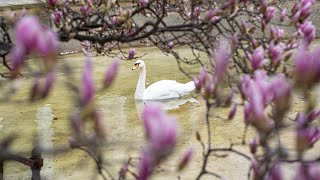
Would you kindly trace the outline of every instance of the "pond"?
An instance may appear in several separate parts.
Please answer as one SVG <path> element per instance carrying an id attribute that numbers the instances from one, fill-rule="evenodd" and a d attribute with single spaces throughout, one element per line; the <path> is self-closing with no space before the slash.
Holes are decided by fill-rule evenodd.
<path id="1" fill-rule="evenodd" d="M 71 111 L 74 107 L 73 93 L 64 84 L 71 79 L 65 78 L 64 70 L 60 69 L 57 82 L 48 99 L 34 103 L 28 103 L 28 96 L 30 89 L 31 78 L 23 78 L 20 83 L 21 88 L 11 99 L 10 103 L 0 103 L 0 134 L 1 138 L 11 134 L 16 134 L 17 138 L 11 148 L 17 152 L 23 152 L 24 156 L 29 157 L 31 150 L 37 142 L 46 148 L 54 147 L 58 148 L 68 146 L 68 140 L 71 135 L 69 116 Z M 143 107 L 143 103 L 135 101 L 133 97 L 138 79 L 138 71 L 131 71 L 134 61 L 121 61 L 120 70 L 117 78 L 111 88 L 97 94 L 96 102 L 103 115 L 106 126 L 108 145 L 103 149 L 105 165 L 113 176 L 117 176 L 121 166 L 129 157 L 133 157 L 133 162 L 137 164 L 140 152 L 144 144 L 144 132 L 139 114 Z M 153 179 L 177 179 L 179 175 L 181 179 L 194 179 L 199 173 L 202 161 L 201 147 L 195 136 L 197 130 L 205 141 L 206 129 L 204 116 L 205 104 L 196 94 L 191 94 L 196 98 L 191 102 L 186 102 L 177 108 L 174 101 L 167 103 L 168 113 L 176 117 L 179 125 L 179 138 L 176 150 L 156 171 Z M 85 152 L 78 150 L 72 150 L 65 153 L 52 155 L 44 154 L 44 166 L 41 173 L 46 179 L 94 179 L 98 177 L 94 162 Z M 240 144 L 244 127 L 242 109 L 239 109 L 235 119 L 230 121 L 226 119 L 230 108 L 217 108 L 211 111 L 213 146 L 218 147 L 229 147 L 230 143 Z M 147 85 L 162 79 L 170 79 L 185 83 L 191 80 L 180 72 L 173 57 L 164 55 L 155 48 L 140 48 L 136 51 L 147 55 L 142 58 L 147 66 Z M 209 169 L 221 175 L 227 179 L 246 179 L 250 164 L 241 157 L 231 154 L 219 154 L 224 157 L 214 156 L 210 158 Z M 5 179 L 30 179 L 31 171 L 26 167 L 16 162 L 5 162 Z M 68 64 L 71 68 L 75 75 L 75 84 L 79 81 L 83 66 L 84 56 L 80 54 L 59 57 L 59 64 Z M 98 86 L 101 82 L 105 70 L 111 62 L 111 58 L 103 56 L 93 57 L 95 81 Z M 194 156 L 189 166 L 181 172 L 176 173 L 177 165 L 184 151 L 190 147 L 194 149 Z M 289 132 L 282 137 L 287 141 L 293 140 L 294 132 Z M 237 149 L 243 152 L 249 153 L 248 146 L 238 145 Z M 185 67 L 194 74 L 199 70 L 198 66 Z M 286 171 L 288 175 L 294 174 L 293 166 L 286 166 Z M 2 96 L 9 87 L 1 87 Z M 253 138 L 253 131 L 249 131 L 248 139 Z M 30 65 L 37 64 L 37 60 L 30 60 Z M 189 54 L 183 48 L 180 53 Z M 191 96 L 179 100 L 188 101 Z M 202 179 L 213 179 L 206 176 Z"/>

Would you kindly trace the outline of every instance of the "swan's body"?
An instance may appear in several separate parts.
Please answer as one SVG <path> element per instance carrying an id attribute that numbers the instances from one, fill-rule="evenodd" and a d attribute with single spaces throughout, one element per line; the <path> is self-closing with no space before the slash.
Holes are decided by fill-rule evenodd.
<path id="1" fill-rule="evenodd" d="M 195 85 L 193 81 L 189 82 L 185 84 L 179 83 L 173 80 L 163 80 L 156 82 L 151 85 L 146 89 L 145 90 L 146 69 L 145 63 L 141 60 L 137 60 L 133 69 L 139 68 L 140 71 L 139 78 L 136 89 L 135 94 L 135 99 L 154 100 L 158 100 L 171 99 L 178 98 L 189 93 L 195 89 Z"/>

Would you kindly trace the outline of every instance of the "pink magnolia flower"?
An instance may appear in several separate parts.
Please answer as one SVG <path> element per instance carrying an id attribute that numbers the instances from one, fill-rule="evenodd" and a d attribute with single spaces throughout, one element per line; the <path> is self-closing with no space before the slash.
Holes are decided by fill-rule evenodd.
<path id="1" fill-rule="evenodd" d="M 151 173 L 154 166 L 162 159 L 169 155 L 173 150 L 176 144 L 177 138 L 177 124 L 176 120 L 172 117 L 166 114 L 158 104 L 150 104 L 143 109 L 142 115 L 143 125 L 146 133 L 147 145 L 142 154 L 138 168 L 138 180 L 147 180 Z"/>
<path id="2" fill-rule="evenodd" d="M 268 174 L 268 175 L 267 179 L 270 180 L 281 180 L 283 179 L 281 171 L 280 163 L 279 162 L 275 162 L 271 168 Z"/>
<path id="3" fill-rule="evenodd" d="M 318 58 L 320 55 L 320 46 L 316 47 L 313 51 L 308 51 L 305 46 L 308 46 L 303 43 L 302 44 L 298 49 L 294 59 L 295 59 L 294 75 L 297 83 L 304 86 L 310 86 L 314 84 L 315 82 L 319 81 L 320 75 L 320 61 L 319 63 Z"/>
<path id="4" fill-rule="evenodd" d="M 276 63 L 280 61 L 281 60 L 281 56 L 283 53 L 283 49 L 281 45 L 275 45 L 272 43 L 270 43 L 268 50 L 269 58 L 270 56 L 271 61 Z"/>
<path id="5" fill-rule="evenodd" d="M 284 30 L 279 28 L 280 27 L 272 26 L 270 30 L 271 30 L 270 33 L 271 31 L 271 35 L 274 39 L 275 38 L 279 39 L 283 37 L 283 34 Z"/>
<path id="6" fill-rule="evenodd" d="M 300 18 L 301 14 L 301 11 L 299 10 L 295 12 L 291 19 L 291 22 L 294 23 L 298 22 Z"/>
<path id="7" fill-rule="evenodd" d="M 144 150 L 141 157 L 138 167 L 138 180 L 148 180 L 150 175 L 151 175 L 153 167 L 154 167 L 154 161 L 152 155 L 149 151 L 145 150 Z"/>
<path id="8" fill-rule="evenodd" d="M 318 128 L 314 127 L 298 127 L 297 130 L 297 149 L 300 150 L 304 150 L 313 147 L 314 143 L 316 143 L 320 138 L 320 131 Z"/>
<path id="9" fill-rule="evenodd" d="M 153 154 L 158 158 L 164 157 L 171 153 L 176 144 L 178 134 L 177 129 L 177 122 L 173 117 L 169 116 L 164 112 L 160 106 L 156 104 L 145 106 L 142 116 L 144 128 L 146 132 L 147 141 L 148 143 L 148 147 Z"/>
<path id="10" fill-rule="evenodd" d="M 56 5 L 56 1 L 58 0 L 47 0 L 49 5 L 51 6 L 55 6 Z"/>
<path id="11" fill-rule="evenodd" d="M 259 47 L 255 49 L 252 55 L 250 60 L 252 67 L 254 70 L 258 69 L 263 65 L 264 61 L 264 50 L 262 46 L 259 46 Z"/>
<path id="12" fill-rule="evenodd" d="M 221 82 L 224 78 L 226 74 L 229 62 L 229 59 L 231 55 L 231 49 L 227 40 L 221 38 L 219 46 L 216 51 L 215 54 L 214 58 L 215 62 L 215 75 L 216 77 L 218 82 Z"/>
<path id="13" fill-rule="evenodd" d="M 60 25 L 62 17 L 62 12 L 60 11 L 56 11 L 54 12 L 54 16 L 53 20 L 56 25 Z"/>
<path id="14" fill-rule="evenodd" d="M 314 40 L 316 32 L 316 28 L 312 23 L 311 21 L 306 21 L 302 24 L 298 24 L 299 32 L 303 37 L 305 41 L 309 44 Z"/>
<path id="15" fill-rule="evenodd" d="M 21 44 L 22 45 L 26 48 L 27 52 L 29 52 L 33 49 L 37 47 L 37 43 L 40 38 L 43 30 L 37 17 L 33 16 L 24 16 L 17 24 L 15 28 L 15 32 L 16 42 Z"/>
<path id="16" fill-rule="evenodd" d="M 298 168 L 297 172 L 294 178 L 294 180 L 315 180 L 319 179 L 320 175 L 320 170 L 319 166 L 315 163 L 301 163 L 301 164 Z"/>
<path id="17" fill-rule="evenodd" d="M 220 10 L 216 8 L 212 10 L 209 10 L 207 15 L 206 16 L 206 20 L 211 23 L 215 23 L 219 18 L 218 15 L 220 11 L 218 11 Z"/>
<path id="18" fill-rule="evenodd" d="M 281 12 L 280 17 L 280 21 L 282 21 L 283 22 L 287 16 L 287 10 L 285 7 Z"/>
<path id="19" fill-rule="evenodd" d="M 111 19 L 112 26 L 113 25 L 117 25 L 119 22 L 118 18 L 115 16 L 114 15 Z"/>
<path id="20" fill-rule="evenodd" d="M 87 56 L 86 56 L 84 68 L 82 76 L 81 84 L 80 89 L 80 101 L 82 106 L 85 106 L 91 103 L 94 97 L 95 91 L 93 79 L 92 66 L 91 58 Z"/>
<path id="21" fill-rule="evenodd" d="M 315 0 L 301 0 L 301 5 L 304 6 L 308 4 L 309 3 L 313 5 L 315 2 Z"/>
<path id="22" fill-rule="evenodd" d="M 128 59 L 131 59 L 129 60 L 134 59 L 135 53 L 135 48 L 131 48 L 129 51 L 129 54 Z"/>
<path id="23" fill-rule="evenodd" d="M 304 19 L 308 18 L 310 15 L 312 11 L 311 7 L 312 9 L 312 4 L 311 2 L 307 2 L 307 3 L 303 5 L 302 3 L 301 12 L 300 18 L 301 17 Z"/>
<path id="24" fill-rule="evenodd" d="M 88 16 L 90 8 L 89 6 L 81 6 L 80 9 L 81 14 L 84 16 Z"/>
<path id="25" fill-rule="evenodd" d="M 271 21 L 271 20 L 274 16 L 276 12 L 276 8 L 271 6 L 268 6 L 266 10 L 265 17 L 265 19 L 267 23 Z"/>
<path id="26" fill-rule="evenodd" d="M 116 59 L 115 57 L 112 63 L 109 67 L 105 73 L 104 80 L 103 79 L 104 88 L 105 88 L 109 87 L 115 78 L 118 72 L 120 61 L 120 59 L 116 57 Z"/>
<path id="27" fill-rule="evenodd" d="M 169 43 L 168 41 L 167 47 L 170 49 L 172 49 L 174 45 L 174 44 L 171 40 Z"/>
<path id="28" fill-rule="evenodd" d="M 298 112 L 300 113 L 297 113 L 295 120 L 297 125 L 297 128 L 304 128 L 307 124 L 308 123 L 306 114 L 302 112 Z"/>
<path id="29" fill-rule="evenodd" d="M 307 117 L 308 122 L 311 122 L 319 118 L 320 116 L 320 110 L 314 110 L 310 111 Z"/>
<path id="30" fill-rule="evenodd" d="M 276 105 L 276 111 L 279 113 L 285 113 L 288 109 L 290 105 L 291 95 L 291 86 L 283 74 L 278 74 L 271 79 L 270 84 L 270 88 L 273 94 L 272 96 L 274 104 Z"/>
<path id="31" fill-rule="evenodd" d="M 198 19 L 200 16 L 201 10 L 199 6 L 196 6 L 193 10 L 193 16 Z"/>
<path id="32" fill-rule="evenodd" d="M 281 112 L 285 112 L 289 106 L 290 101 L 291 87 L 286 80 L 284 75 L 280 74 L 276 75 L 272 77 L 268 77 L 266 71 L 262 70 L 258 70 L 254 72 L 254 76 L 252 79 L 247 75 L 241 76 L 239 88 L 243 98 L 247 100 L 244 106 L 244 119 L 246 124 L 252 123 L 257 128 L 264 131 L 268 130 L 272 127 L 272 123 L 264 111 L 269 104 L 274 103 Z"/>
<path id="33" fill-rule="evenodd" d="M 56 53 L 58 49 L 58 39 L 57 34 L 50 29 L 44 29 L 41 34 L 41 35 L 37 40 L 37 50 L 39 51 L 40 55 L 45 56 L 51 55 Z"/>
<path id="34" fill-rule="evenodd" d="M 148 3 L 148 0 L 140 0 L 140 5 L 143 7 L 147 7 Z"/>

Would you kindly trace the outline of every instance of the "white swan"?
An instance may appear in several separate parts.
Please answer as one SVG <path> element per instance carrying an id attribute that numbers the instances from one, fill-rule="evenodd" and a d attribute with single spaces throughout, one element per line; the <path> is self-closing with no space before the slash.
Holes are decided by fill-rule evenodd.
<path id="1" fill-rule="evenodd" d="M 195 85 L 193 81 L 191 81 L 185 84 L 179 83 L 173 80 L 163 80 L 156 82 L 151 85 L 146 89 L 145 90 L 146 70 L 146 66 L 143 60 L 137 60 L 134 65 L 135 66 L 131 69 L 133 70 L 139 68 L 139 79 L 137 84 L 135 93 L 134 97 L 135 99 L 152 100 L 158 100 L 171 99 L 178 98 L 189 93 L 195 89 Z"/>

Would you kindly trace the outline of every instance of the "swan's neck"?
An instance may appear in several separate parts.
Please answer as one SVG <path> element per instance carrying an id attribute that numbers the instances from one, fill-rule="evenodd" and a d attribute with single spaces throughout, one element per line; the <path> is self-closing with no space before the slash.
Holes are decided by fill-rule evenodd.
<path id="1" fill-rule="evenodd" d="M 145 91 L 145 87 L 146 71 L 146 67 L 143 68 L 138 71 L 140 71 L 139 78 L 136 88 L 135 95 L 135 99 L 143 99 L 144 91 Z"/>

